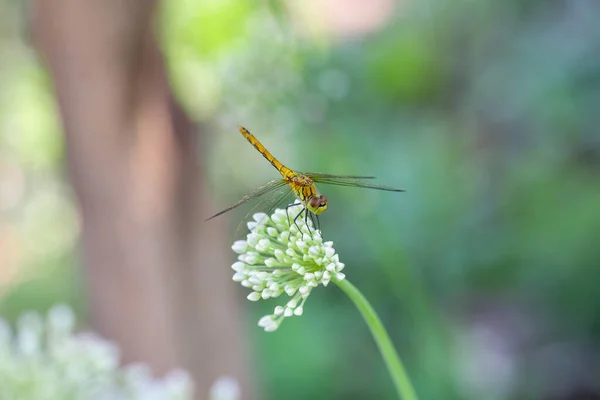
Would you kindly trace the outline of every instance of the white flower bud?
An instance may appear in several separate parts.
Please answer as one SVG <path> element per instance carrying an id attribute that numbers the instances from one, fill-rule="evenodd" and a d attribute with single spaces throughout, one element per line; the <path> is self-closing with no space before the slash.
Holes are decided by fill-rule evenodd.
<path id="1" fill-rule="evenodd" d="M 256 285 L 260 285 L 262 283 L 260 279 L 259 278 L 255 276 L 251 276 L 248 280 L 251 284 Z"/>
<path id="2" fill-rule="evenodd" d="M 251 292 L 247 297 L 248 300 L 253 301 L 258 301 L 261 297 L 260 293 L 256 292 Z"/>
<path id="3" fill-rule="evenodd" d="M 243 254 L 247 250 L 248 246 L 246 241 L 244 240 L 238 240 L 237 242 L 236 240 L 232 246 L 233 251 L 239 254 Z"/>
<path id="4" fill-rule="evenodd" d="M 256 274 L 256 276 L 261 280 L 266 280 L 268 277 L 268 273 L 264 271 L 261 271 Z"/>
<path id="5" fill-rule="evenodd" d="M 291 308 L 295 308 L 297 305 L 297 300 L 295 299 L 293 299 L 289 301 L 288 300 L 287 307 Z"/>
<path id="6" fill-rule="evenodd" d="M 260 236 L 259 235 L 255 233 L 252 233 L 247 236 L 247 243 L 250 248 L 254 248 L 259 241 L 260 240 Z"/>
<path id="7" fill-rule="evenodd" d="M 271 315 L 268 315 L 261 317 L 258 322 L 258 325 L 262 327 L 266 326 L 272 323 L 273 323 L 273 319 Z"/>
<path id="8" fill-rule="evenodd" d="M 277 260 L 281 262 L 282 262 L 285 256 L 285 254 L 282 250 L 278 249 L 277 249 L 274 251 L 274 255 Z"/>
<path id="9" fill-rule="evenodd" d="M 284 215 L 282 216 L 281 214 L 277 213 L 276 213 L 271 216 L 272 221 L 276 223 L 277 224 L 282 224 L 284 221 L 285 223 L 286 216 Z"/>
<path id="10" fill-rule="evenodd" d="M 242 273 L 238 272 L 234 274 L 232 279 L 236 282 L 242 282 L 245 278 L 246 280 L 246 275 Z"/>
<path id="11" fill-rule="evenodd" d="M 290 236 L 290 232 L 289 231 L 285 231 L 280 234 L 279 239 L 282 243 L 287 244 L 289 241 Z"/>
<path id="12" fill-rule="evenodd" d="M 277 265 L 277 260 L 274 258 L 268 258 L 264 260 L 266 267 L 272 268 Z"/>
<path id="13" fill-rule="evenodd" d="M 244 279 L 241 283 L 242 286 L 245 287 L 249 288 L 253 286 L 252 285 L 247 279 L 245 281 Z"/>
<path id="14" fill-rule="evenodd" d="M 298 287 L 290 285 L 286 285 L 284 289 L 284 290 L 288 296 L 290 296 L 294 295 L 295 292 L 296 294 L 297 288 Z"/>
<path id="15" fill-rule="evenodd" d="M 232 265 L 232 269 L 237 272 L 241 272 L 245 269 L 246 265 L 243 263 L 239 261 L 237 261 Z"/>
<path id="16" fill-rule="evenodd" d="M 269 239 L 260 239 L 256 246 L 256 250 L 260 252 L 267 252 L 267 251 L 269 248 L 271 243 L 270 243 Z"/>
<path id="17" fill-rule="evenodd" d="M 256 213 L 252 216 L 255 222 L 256 221 L 258 223 L 264 223 L 266 219 L 268 219 L 269 218 L 267 214 L 260 212 L 258 213 Z"/>

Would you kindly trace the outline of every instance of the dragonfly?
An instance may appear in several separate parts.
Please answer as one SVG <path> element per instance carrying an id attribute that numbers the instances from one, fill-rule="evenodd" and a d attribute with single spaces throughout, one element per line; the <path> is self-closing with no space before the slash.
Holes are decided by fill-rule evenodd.
<path id="1" fill-rule="evenodd" d="M 289 168 L 276 159 L 257 138 L 244 127 L 238 126 L 239 131 L 256 150 L 281 174 L 282 178 L 269 181 L 243 197 L 235 203 L 207 219 L 208 221 L 255 199 L 263 198 L 259 206 L 268 208 L 270 211 L 287 197 L 294 195 L 297 201 L 286 206 L 286 215 L 290 206 L 303 205 L 302 209 L 294 218 L 294 223 L 298 229 L 297 219 L 304 215 L 305 222 L 308 228 L 308 217 L 315 227 L 313 216 L 317 219 L 317 230 L 320 226 L 318 216 L 328 209 L 328 198 L 317 190 L 315 183 L 348 187 L 353 187 L 395 192 L 401 192 L 405 190 L 377 184 L 369 182 L 376 177 L 370 176 L 338 175 L 307 172 L 298 172 Z"/>

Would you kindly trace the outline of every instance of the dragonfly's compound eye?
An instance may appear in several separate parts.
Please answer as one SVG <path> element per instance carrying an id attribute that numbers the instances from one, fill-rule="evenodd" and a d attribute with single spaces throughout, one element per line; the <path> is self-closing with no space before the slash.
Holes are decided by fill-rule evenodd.
<path id="1" fill-rule="evenodd" d="M 327 197 L 323 195 L 313 197 L 308 201 L 307 205 L 309 210 L 313 213 L 318 215 L 327 209 L 327 201 L 328 203 Z"/>
<path id="2" fill-rule="evenodd" d="M 315 196 L 310 199 L 308 203 L 309 207 L 314 210 L 315 209 L 316 209 L 320 206 L 321 202 L 321 196 L 317 197 Z"/>
<path id="3" fill-rule="evenodd" d="M 326 196 L 324 195 L 320 195 L 319 198 L 319 207 L 327 207 L 328 200 Z"/>

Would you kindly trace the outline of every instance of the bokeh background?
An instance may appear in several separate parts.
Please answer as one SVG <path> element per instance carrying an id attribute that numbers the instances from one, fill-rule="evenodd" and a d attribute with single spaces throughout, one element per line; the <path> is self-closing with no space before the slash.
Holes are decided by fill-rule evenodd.
<path id="1" fill-rule="evenodd" d="M 401 194 L 321 186 L 330 199 L 330 209 L 320 218 L 325 237 L 334 241 L 350 279 L 375 306 L 389 332 L 422 399 L 600 399 L 600 245 L 600 2 L 593 0 L 438 0 L 312 1 L 181 0 L 164 2 L 155 10 L 156 31 L 173 95 L 201 134 L 194 150 L 200 163 L 190 179 L 207 199 L 199 213 L 208 217 L 277 174 L 236 131 L 239 123 L 249 128 L 282 161 L 292 168 L 338 174 L 376 175 L 382 183 L 407 189 Z M 45 310 L 59 301 L 71 304 L 85 321 L 90 302 L 103 300 L 89 294 L 81 246 L 82 219 L 67 171 L 67 152 L 51 74 L 36 50 L 31 33 L 32 10 L 27 3 L 3 0 L 0 6 L 0 312 L 9 319 L 28 309 Z M 275 304 L 246 303 L 244 290 L 231 281 L 225 294 L 237 308 L 234 339 L 245 356 L 228 360 L 238 365 L 247 396 L 262 399 L 394 399 L 394 389 L 368 329 L 348 299 L 334 287 L 315 290 L 306 305 L 304 317 L 287 320 L 276 333 L 264 333 L 255 322 Z M 198 240 L 216 230 L 221 258 L 201 266 L 229 274 L 234 253 L 226 251 L 248 207 L 202 225 Z M 224 313 L 209 310 L 222 300 L 218 294 L 187 312 L 207 313 L 218 320 Z M 110 336 L 110 319 L 89 318 L 89 325 Z M 222 355 L 216 351 L 193 364 L 212 363 Z M 210 336 L 197 346 L 212 346 Z M 155 308 L 142 309 L 152 318 Z"/>

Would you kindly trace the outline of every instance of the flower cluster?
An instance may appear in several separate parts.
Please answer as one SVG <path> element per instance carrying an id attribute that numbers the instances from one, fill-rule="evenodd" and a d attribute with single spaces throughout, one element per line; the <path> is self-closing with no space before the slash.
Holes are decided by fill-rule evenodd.
<path id="1" fill-rule="evenodd" d="M 241 397 L 241 389 L 238 381 L 234 378 L 230 376 L 221 376 L 213 383 L 211 387 L 209 392 L 209 396 L 210 400 L 239 400 Z"/>
<path id="2" fill-rule="evenodd" d="M 148 367 L 140 363 L 123 368 L 119 368 L 119 353 L 117 347 L 111 343 L 91 333 L 74 334 L 75 316 L 69 307 L 60 305 L 53 307 L 45 318 L 35 312 L 29 312 L 21 316 L 14 334 L 6 321 L 0 319 L 0 399 L 7 399 L 132 399 L 181 400 L 193 398 L 193 387 L 192 380 L 185 371 L 180 370 L 174 371 L 162 379 L 153 378 Z"/>
<path id="3" fill-rule="evenodd" d="M 267 331 L 273 331 L 277 329 L 285 317 L 302 316 L 304 304 L 312 289 L 320 285 L 326 286 L 332 279 L 343 280 L 346 276 L 341 272 L 345 265 L 340 262 L 331 242 L 324 242 L 320 232 L 314 229 L 309 220 L 307 224 L 299 218 L 294 224 L 287 215 L 297 215 L 302 209 L 302 205 L 289 208 L 288 212 L 278 209 L 270 217 L 263 213 L 258 213 L 253 216 L 253 221 L 248 222 L 249 233 L 246 240 L 239 240 L 233 244 L 232 249 L 239 254 L 238 259 L 232 266 L 234 271 L 233 280 L 253 290 L 247 298 L 252 301 L 264 300 L 278 297 L 284 293 L 293 298 L 284 305 L 275 306 L 273 314 L 262 317 L 258 324 Z"/>

